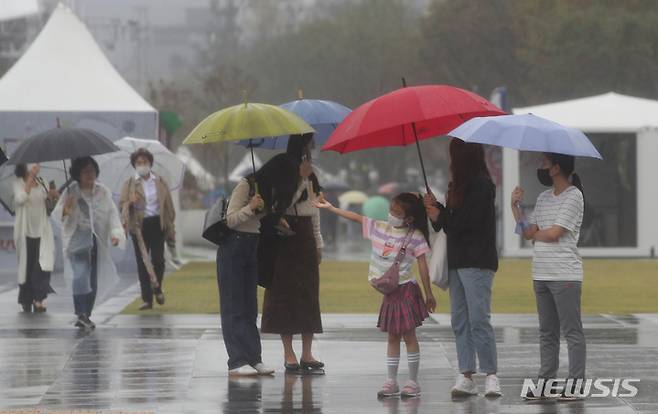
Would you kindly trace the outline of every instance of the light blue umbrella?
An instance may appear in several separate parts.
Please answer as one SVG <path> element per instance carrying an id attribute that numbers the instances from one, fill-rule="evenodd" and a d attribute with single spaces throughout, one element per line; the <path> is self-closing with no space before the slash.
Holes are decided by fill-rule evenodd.
<path id="1" fill-rule="evenodd" d="M 602 159 L 601 155 L 583 132 L 531 114 L 523 115 L 506 115 L 474 118 L 464 123 L 451 131 L 447 135 L 460 139 L 466 142 L 494 145 L 523 151 L 544 152 L 596 158 Z"/>
<path id="2" fill-rule="evenodd" d="M 322 147 L 336 127 L 352 110 L 348 107 L 332 101 L 309 99 L 298 99 L 279 106 L 298 115 L 316 130 L 314 137 L 315 143 L 317 147 Z M 286 149 L 289 136 L 288 135 L 265 139 L 242 140 L 237 142 L 241 146 L 268 149 Z"/>

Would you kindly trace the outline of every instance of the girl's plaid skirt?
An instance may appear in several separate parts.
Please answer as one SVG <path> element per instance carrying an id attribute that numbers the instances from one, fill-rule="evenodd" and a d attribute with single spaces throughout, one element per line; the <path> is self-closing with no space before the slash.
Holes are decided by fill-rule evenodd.
<path id="1" fill-rule="evenodd" d="M 384 297 L 380 310 L 378 323 L 377 325 L 381 331 L 396 334 L 402 334 L 422 325 L 422 321 L 429 316 L 418 284 L 413 281 L 399 285 L 397 289 Z"/>

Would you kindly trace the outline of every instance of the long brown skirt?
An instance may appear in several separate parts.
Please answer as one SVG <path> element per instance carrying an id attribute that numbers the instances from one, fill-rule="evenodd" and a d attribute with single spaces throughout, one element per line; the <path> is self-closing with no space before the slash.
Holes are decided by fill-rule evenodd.
<path id="1" fill-rule="evenodd" d="M 273 275 L 271 287 L 265 290 L 261 328 L 262 333 L 288 334 L 317 333 L 322 333 L 322 327 L 319 300 L 319 271 L 317 250 L 311 217 L 287 217 L 296 234 L 288 237 L 278 237 L 276 243 L 276 257 L 273 261 Z M 268 246 L 259 246 L 260 249 Z"/>

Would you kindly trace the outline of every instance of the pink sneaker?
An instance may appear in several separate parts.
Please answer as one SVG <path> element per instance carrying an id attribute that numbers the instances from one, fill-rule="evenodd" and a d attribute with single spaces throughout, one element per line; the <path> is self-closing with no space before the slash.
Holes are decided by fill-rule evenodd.
<path id="1" fill-rule="evenodd" d="M 377 394 L 378 398 L 384 398 L 396 396 L 400 394 L 399 386 L 394 380 L 388 379 L 383 385 Z"/>
<path id="2" fill-rule="evenodd" d="M 409 380 L 402 389 L 401 394 L 402 398 L 408 398 L 417 397 L 421 395 L 421 390 L 419 386 L 415 381 Z"/>

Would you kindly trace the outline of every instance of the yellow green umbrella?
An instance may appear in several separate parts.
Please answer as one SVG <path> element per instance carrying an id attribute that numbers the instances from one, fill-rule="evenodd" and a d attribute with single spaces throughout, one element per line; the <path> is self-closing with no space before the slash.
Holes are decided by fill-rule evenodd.
<path id="1" fill-rule="evenodd" d="M 198 124 L 186 138 L 182 144 L 203 144 L 250 139 L 274 138 L 283 135 L 314 133 L 314 129 L 301 118 L 295 114 L 278 106 L 259 103 L 248 103 L 245 99 L 244 103 L 220 110 L 210 115 Z M 253 146 L 250 146 L 253 171 L 255 175 L 255 166 Z"/>
<path id="2" fill-rule="evenodd" d="M 284 135 L 314 133 L 314 129 L 296 114 L 277 106 L 259 103 L 244 103 L 223 109 L 210 115 L 195 127 L 183 142 L 185 144 L 200 144 L 249 139 L 260 139 Z"/>

